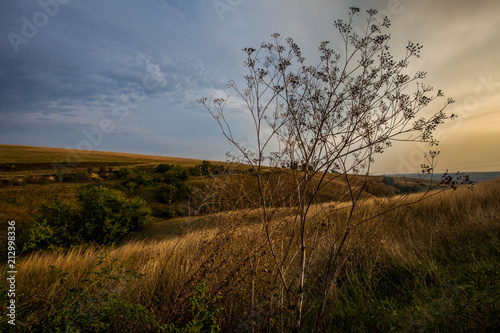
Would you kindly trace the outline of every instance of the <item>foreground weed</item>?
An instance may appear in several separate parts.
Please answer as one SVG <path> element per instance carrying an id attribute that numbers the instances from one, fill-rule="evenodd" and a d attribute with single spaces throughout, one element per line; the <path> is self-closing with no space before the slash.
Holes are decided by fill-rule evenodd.
<path id="1" fill-rule="evenodd" d="M 181 333 L 209 332 L 212 333 L 220 332 L 220 329 L 218 317 L 223 309 L 220 307 L 216 307 L 216 303 L 221 300 L 221 296 L 211 296 L 207 287 L 203 281 L 193 286 L 194 292 L 188 300 L 190 307 L 190 321 L 181 328 L 177 328 L 173 323 L 168 326 L 168 332 Z"/>
<path id="2" fill-rule="evenodd" d="M 164 330 L 164 328 L 152 314 L 142 305 L 129 302 L 119 298 L 116 292 L 130 282 L 143 276 L 133 269 L 126 269 L 126 261 L 115 259 L 109 259 L 109 250 L 100 254 L 91 268 L 85 275 L 83 279 L 67 290 L 61 302 L 52 309 L 46 311 L 36 323 L 27 324 L 26 330 L 36 332 L 152 332 Z M 58 277 L 57 282 L 62 286 L 66 284 L 68 273 L 55 266 L 51 266 L 51 272 L 56 273 Z"/>

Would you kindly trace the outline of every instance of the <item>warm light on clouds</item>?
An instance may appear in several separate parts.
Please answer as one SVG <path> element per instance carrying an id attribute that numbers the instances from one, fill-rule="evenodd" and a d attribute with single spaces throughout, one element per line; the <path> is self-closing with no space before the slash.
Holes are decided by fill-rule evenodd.
<path id="1" fill-rule="evenodd" d="M 408 40 L 423 43 L 422 57 L 411 63 L 407 73 L 423 70 L 429 72 L 425 82 L 442 90 L 457 101 L 446 112 L 458 114 L 458 119 L 445 125 L 438 133 L 440 154 L 439 168 L 472 171 L 500 170 L 500 65 L 500 19 L 500 2 L 496 0 L 468 1 L 361 0 L 352 2 L 324 0 L 310 2 L 290 0 L 221 1 L 227 5 L 219 8 L 213 0 L 194 2 L 176 0 L 138 1 L 131 0 L 73 1 L 59 5 L 49 13 L 35 1 L 5 0 L 0 3 L 0 76 L 0 143 L 76 148 L 88 132 L 99 129 L 99 123 L 108 119 L 115 130 L 104 135 L 102 141 L 91 149 L 211 159 L 224 159 L 226 151 L 231 149 L 220 133 L 217 125 L 196 99 L 204 96 L 226 96 L 226 82 L 232 79 L 241 84 L 244 73 L 242 47 L 259 45 L 275 32 L 294 38 L 311 64 L 317 62 L 317 47 L 322 40 L 329 40 L 334 48 L 341 44 L 332 24 L 335 19 L 345 19 L 349 7 L 374 8 L 391 19 L 392 53 L 401 58 Z M 427 146 L 412 144 L 395 146 L 376 159 L 375 172 L 417 172 Z M 233 95 L 228 103 L 238 134 L 250 144 L 252 133 L 244 103 Z M 429 110 L 441 107 L 437 102 Z"/>

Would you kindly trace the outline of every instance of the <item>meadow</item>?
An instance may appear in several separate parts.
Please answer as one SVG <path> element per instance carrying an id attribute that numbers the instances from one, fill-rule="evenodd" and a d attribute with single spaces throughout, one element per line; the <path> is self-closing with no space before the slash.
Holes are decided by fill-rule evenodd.
<path id="1" fill-rule="evenodd" d="M 192 166 L 201 162 L 201 160 L 182 158 L 148 155 L 144 155 L 125 153 L 109 152 L 91 151 L 75 150 L 60 148 L 12 145 L 0 144 L 0 161 L 2 165 L 17 164 L 29 164 L 50 163 L 65 162 L 77 164 L 81 162 L 104 163 L 109 163 L 116 162 L 123 165 L 129 165 L 145 163 L 169 163 Z"/>
<path id="2" fill-rule="evenodd" d="M 159 331 L 173 332 L 222 331 L 287 331 L 292 326 L 293 308 L 286 305 L 287 299 L 276 273 L 269 246 L 263 238 L 258 211 L 238 206 L 238 197 L 220 196 L 239 209 L 207 210 L 198 215 L 184 213 L 167 219 L 159 214 L 141 231 L 111 245 L 80 244 L 65 251 L 41 250 L 23 254 L 17 258 L 16 297 L 18 330 L 28 332 L 89 331 L 136 332 Z M 390 202 L 403 198 L 413 204 L 389 211 L 379 218 L 368 220 L 360 231 L 354 230 L 344 249 L 347 254 L 332 288 L 328 289 L 327 308 L 321 326 L 317 327 L 316 314 L 321 302 L 328 259 L 324 250 L 331 240 L 342 236 L 342 227 L 321 231 L 309 230 L 318 234 L 317 254 L 311 258 L 302 331 L 397 331 L 490 332 L 498 329 L 499 318 L 500 262 L 500 179 L 478 184 L 471 189 L 446 190 L 435 189 L 426 200 L 419 200 L 421 193 L 404 193 L 382 182 L 382 177 L 373 177 L 361 214 L 369 215 Z M 69 203 L 73 202 L 78 191 L 89 183 L 97 183 L 122 190 L 129 197 L 142 197 L 160 211 L 166 204 L 157 202 L 153 193 L 154 168 L 161 162 L 194 166 L 202 161 L 163 159 L 135 156 L 96 154 L 86 162 L 120 163 L 105 172 L 107 176 L 125 166 L 132 169 L 131 179 L 141 173 L 150 183 L 131 191 L 126 185 L 127 179 L 92 177 L 87 181 L 56 182 L 37 184 L 24 181 L 31 175 L 16 173 L 16 167 L 1 174 L 6 178 L 25 178 L 17 183 L 5 183 L 0 189 L 1 220 L 18 220 L 19 234 L 29 230 L 41 204 L 54 199 Z M 48 163 L 63 160 L 36 148 L 30 158 L 19 159 L 3 145 L 0 149 L 3 164 Z M 289 207 L 277 215 L 284 227 L 272 235 L 277 244 L 287 239 L 282 236 L 294 230 L 285 223 L 295 208 Z M 220 184 L 223 178 L 192 175 L 185 182 L 193 187 Z M 345 223 L 345 211 L 338 209 L 330 211 L 327 219 L 340 226 Z M 229 183 L 244 187 L 244 173 L 233 173 Z M 322 194 L 322 204 L 328 204 L 335 187 L 334 181 Z M 290 256 L 285 264 L 292 271 L 297 258 Z M 2 289 L 2 302 L 7 300 L 7 289 Z M 2 306 L 1 318 L 6 318 L 6 307 Z M 67 152 L 52 150 L 58 157 Z M 5 273 L 8 267 L 3 263 L 1 269 Z M 231 187 L 229 193 L 238 193 Z"/>

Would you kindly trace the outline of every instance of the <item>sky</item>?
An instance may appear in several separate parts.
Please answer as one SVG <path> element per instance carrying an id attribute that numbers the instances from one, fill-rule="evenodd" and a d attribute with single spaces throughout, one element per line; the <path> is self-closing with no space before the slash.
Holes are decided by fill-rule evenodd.
<path id="1" fill-rule="evenodd" d="M 271 34 L 277 32 L 286 37 L 293 37 L 310 63 L 314 65 L 320 41 L 328 40 L 334 49 L 341 42 L 333 26 L 334 19 L 346 19 L 349 7 L 360 7 L 362 11 L 374 8 L 391 19 L 391 51 L 397 57 L 403 55 L 409 40 L 422 44 L 421 58 L 413 60 L 408 71 L 424 70 L 428 73 L 425 83 L 443 91 L 457 102 L 448 107 L 447 112 L 458 115 L 458 119 L 443 125 L 435 137 L 440 141 L 437 171 L 500 171 L 500 2 L 496 0 L 433 0 L 371 0 L 357 1 L 313 0 L 205 0 L 193 1 L 171 0 L 1 0 L 0 5 L 0 143 L 147 154 L 225 161 L 226 151 L 237 152 L 222 135 L 216 122 L 197 100 L 202 97 L 228 95 L 226 84 L 230 79 L 241 83 L 245 73 L 243 48 L 271 41 Z M 396 145 L 376 157 L 373 172 L 378 174 L 418 172 L 428 146 L 414 143 Z M 251 145 L 254 137 L 243 102 L 232 94 L 229 99 L 228 110 L 235 131 L 243 143 Z M 430 103 L 429 112 L 438 110 L 442 105 Z"/>

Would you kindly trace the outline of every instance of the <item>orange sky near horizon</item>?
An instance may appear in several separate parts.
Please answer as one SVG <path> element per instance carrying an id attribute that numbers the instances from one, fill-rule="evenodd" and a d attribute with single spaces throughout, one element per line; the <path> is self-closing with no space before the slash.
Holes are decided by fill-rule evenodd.
<path id="1" fill-rule="evenodd" d="M 436 148 L 420 144 L 411 143 L 395 147 L 394 151 L 387 150 L 386 156 L 379 156 L 374 166 L 378 173 L 395 172 L 418 172 L 424 153 L 430 149 L 439 150 L 437 170 L 441 172 L 447 169 L 451 172 L 460 171 L 472 172 L 477 171 L 500 171 L 500 1 L 405 1 L 401 0 L 401 14 L 391 17 L 394 29 L 391 34 L 395 42 L 403 42 L 407 40 L 421 41 L 424 46 L 421 53 L 421 58 L 413 61 L 412 66 L 429 73 L 424 81 L 437 89 L 442 89 L 447 97 L 452 97 L 456 102 L 445 109 L 448 114 L 457 114 L 458 118 L 441 125 L 434 135 L 440 142 Z M 429 110 L 435 110 L 441 106 L 440 101 L 436 100 L 428 106 Z M 405 27 L 399 31 L 395 27 Z"/>

